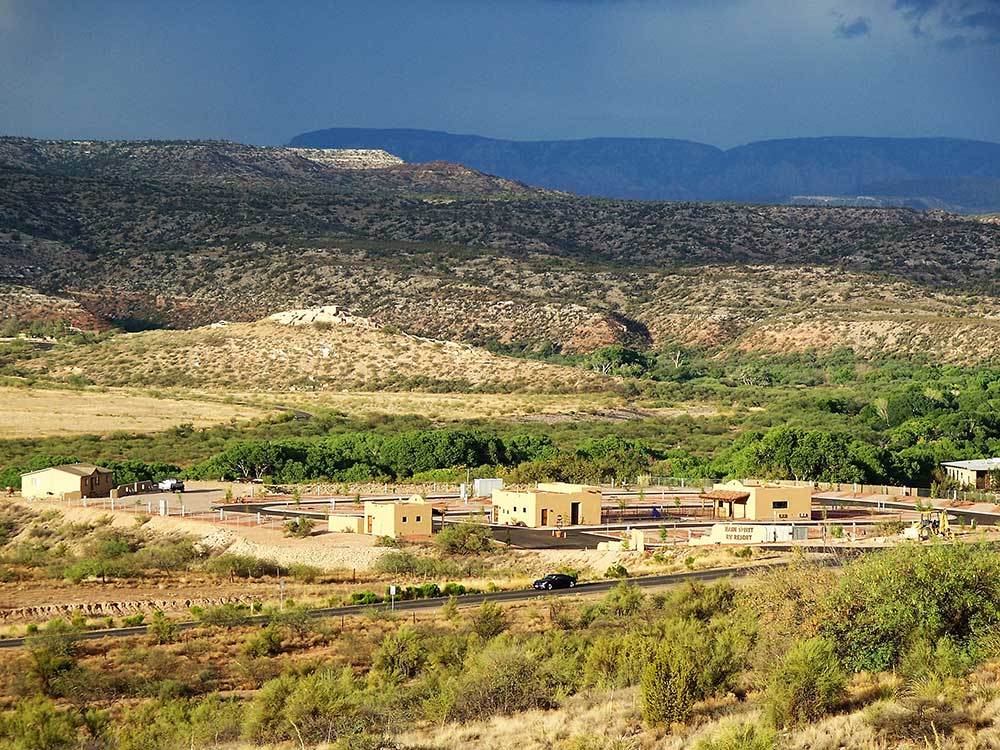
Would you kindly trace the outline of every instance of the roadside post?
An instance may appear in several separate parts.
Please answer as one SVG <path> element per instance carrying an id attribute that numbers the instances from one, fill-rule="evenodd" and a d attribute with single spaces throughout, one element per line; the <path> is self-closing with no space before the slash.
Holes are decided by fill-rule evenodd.
<path id="1" fill-rule="evenodd" d="M 396 595 L 397 589 L 396 585 L 390 585 L 390 610 L 394 612 L 394 599 Z"/>

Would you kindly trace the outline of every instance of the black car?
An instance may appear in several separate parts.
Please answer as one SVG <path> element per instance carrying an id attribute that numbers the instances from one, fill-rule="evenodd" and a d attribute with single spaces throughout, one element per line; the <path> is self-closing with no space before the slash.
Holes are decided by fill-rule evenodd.
<path id="1" fill-rule="evenodd" d="M 535 581 L 532 585 L 534 589 L 541 589 L 548 590 L 562 588 L 571 588 L 576 586 L 576 578 L 570 575 L 565 574 L 553 573 Z"/>

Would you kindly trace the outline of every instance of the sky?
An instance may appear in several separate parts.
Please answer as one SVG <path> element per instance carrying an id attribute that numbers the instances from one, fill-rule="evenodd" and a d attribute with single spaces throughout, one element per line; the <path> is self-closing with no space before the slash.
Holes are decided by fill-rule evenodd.
<path id="1" fill-rule="evenodd" d="M 912 137 L 949 136 L 1000 142 L 1000 0 L 365 0 L 342 2 L 231 0 L 0 0 L 0 134 L 53 138 L 220 138 L 257 144 L 282 144 L 299 132 L 330 127 L 422 128 L 526 140 L 618 136 L 683 138 L 725 147 L 767 138 L 849 135 Z"/>

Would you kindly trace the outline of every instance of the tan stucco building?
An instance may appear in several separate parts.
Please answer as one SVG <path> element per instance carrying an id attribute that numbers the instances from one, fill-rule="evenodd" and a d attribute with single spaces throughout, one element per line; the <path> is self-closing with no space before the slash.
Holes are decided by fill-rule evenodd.
<path id="1" fill-rule="evenodd" d="M 539 483 L 534 491 L 493 490 L 491 522 L 499 524 L 524 525 L 532 528 L 559 526 L 600 525 L 602 496 L 599 488 L 590 486 L 564 483 Z"/>
<path id="2" fill-rule="evenodd" d="M 68 464 L 35 471 L 24 474 L 21 478 L 21 496 L 29 499 L 46 498 L 73 499 L 108 497 L 113 487 L 113 473 L 109 469 L 88 464 Z"/>
<path id="3" fill-rule="evenodd" d="M 359 533 L 396 538 L 425 537 L 432 535 L 432 522 L 433 506 L 422 499 L 414 498 L 408 501 L 365 501 L 363 515 L 351 516 L 328 516 L 328 527 L 330 531 Z"/>
<path id="4" fill-rule="evenodd" d="M 774 484 L 734 481 L 722 484 L 715 484 L 712 490 L 701 494 L 701 499 L 712 502 L 713 518 L 738 519 L 757 521 L 794 521 L 811 519 L 812 495 L 813 491 L 811 487 L 791 487 Z"/>
<path id="5" fill-rule="evenodd" d="M 954 480 L 959 486 L 973 489 L 990 490 L 1000 489 L 997 485 L 995 478 L 1000 472 L 1000 458 L 988 458 L 972 460 L 945 462 L 941 465 L 948 477 Z"/>

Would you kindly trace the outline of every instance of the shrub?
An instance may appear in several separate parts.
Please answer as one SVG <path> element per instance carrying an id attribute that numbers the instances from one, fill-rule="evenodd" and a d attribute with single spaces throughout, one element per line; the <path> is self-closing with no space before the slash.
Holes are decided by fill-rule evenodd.
<path id="1" fill-rule="evenodd" d="M 34 697 L 19 701 L 12 710 L 0 714 L 0 739 L 4 740 L 2 746 L 11 750 L 61 750 L 77 747 L 77 728 L 72 716 L 67 712 L 58 710 L 49 699 L 38 697 Z"/>
<path id="2" fill-rule="evenodd" d="M 473 615 L 472 624 L 473 629 L 483 640 L 488 640 L 502 633 L 508 626 L 507 617 L 501 606 L 492 602 L 484 602 Z"/>
<path id="3" fill-rule="evenodd" d="M 484 525 L 472 523 L 461 523 L 456 525 L 446 526 L 435 536 L 435 543 L 439 550 L 447 554 L 473 554 L 492 551 L 493 547 L 492 543 L 493 537 L 490 527 Z"/>
<path id="4" fill-rule="evenodd" d="M 304 538 L 310 536 L 316 523 L 311 519 L 303 517 L 289 519 L 284 522 L 284 536 L 289 537 Z"/>
<path id="5" fill-rule="evenodd" d="M 294 741 L 298 744 L 315 744 L 334 741 L 344 736 L 352 736 L 371 729 L 375 721 L 369 705 L 372 701 L 360 689 L 348 667 L 342 671 L 321 670 L 305 676 L 285 675 L 269 681 L 259 690 L 245 712 L 241 734 L 245 740 L 260 744 Z"/>
<path id="6" fill-rule="evenodd" d="M 373 667 L 391 680 L 401 680 L 414 677 L 418 674 L 427 658 L 426 650 L 418 633 L 410 628 L 401 628 L 397 632 L 387 635 L 382 641 L 375 655 L 373 662 Z"/>
<path id="7" fill-rule="evenodd" d="M 628 577 L 629 573 L 626 567 L 619 563 L 615 563 L 607 568 L 605 572 L 604 577 L 608 579 L 624 579 Z"/>
<path id="8" fill-rule="evenodd" d="M 734 678 L 744 667 L 752 636 L 746 626 L 731 620 L 715 621 L 707 625 L 691 619 L 672 619 L 661 624 L 657 633 L 655 653 L 642 672 L 641 689 L 644 716 L 649 723 L 657 724 L 683 721 L 689 713 L 694 702 L 729 689 Z"/>
<path id="9" fill-rule="evenodd" d="M 211 572 L 216 574 L 241 578 L 260 578 L 271 575 L 284 575 L 289 573 L 288 569 L 271 560 L 265 560 L 245 555 L 236 555 L 227 553 L 218 556 L 209 561 L 206 567 Z"/>
<path id="10" fill-rule="evenodd" d="M 777 746 L 777 735 L 773 729 L 755 724 L 734 723 L 724 728 L 710 738 L 701 740 L 695 745 L 695 750 L 775 750 Z"/>
<path id="11" fill-rule="evenodd" d="M 683 721 L 689 716 L 694 703 L 698 700 L 697 669 L 686 650 L 677 648 L 669 643 L 663 643 L 655 653 L 651 661 L 646 664 L 641 677 L 642 718 L 649 724 L 657 725 Z"/>
<path id="12" fill-rule="evenodd" d="M 296 579 L 306 583 L 313 583 L 321 576 L 322 572 L 319 567 L 299 563 L 295 563 L 289 566 L 289 575 Z"/>
<path id="13" fill-rule="evenodd" d="M 845 697 L 847 677 L 837 658 L 832 645 L 821 637 L 795 643 L 770 676 L 764 702 L 767 715 L 774 725 L 784 727 L 814 722 L 835 708 Z"/>
<path id="14" fill-rule="evenodd" d="M 941 697 L 935 698 L 917 697 L 902 703 L 880 701 L 871 705 L 865 710 L 864 719 L 880 738 L 887 740 L 895 745 L 905 742 L 916 742 L 925 747 L 939 747 L 937 740 L 943 735 L 949 734 L 959 724 L 963 723 L 967 718 L 962 711 L 956 710 Z"/>
<path id="15" fill-rule="evenodd" d="M 732 611 L 735 605 L 736 592 L 731 583 L 727 581 L 722 581 L 711 585 L 707 585 L 694 581 L 689 581 L 680 589 L 671 596 L 666 607 L 669 611 L 685 618 L 691 618 L 702 621 L 707 621 L 718 615 L 726 614 Z"/>
<path id="16" fill-rule="evenodd" d="M 38 683 L 42 694 L 52 696 L 58 694 L 61 681 L 77 668 L 76 658 L 76 640 L 79 633 L 78 629 L 63 620 L 56 619 L 50 622 L 36 634 L 29 636 L 26 643 L 29 657 L 28 675 Z"/>
<path id="17" fill-rule="evenodd" d="M 619 617 L 626 617 L 636 614 L 642 606 L 644 596 L 638 586 L 622 580 L 605 596 L 601 604 L 601 609 L 607 613 Z"/>
<path id="18" fill-rule="evenodd" d="M 273 624 L 264 628 L 257 634 L 248 638 L 243 647 L 243 653 L 250 658 L 258 658 L 278 655 L 282 650 L 282 643 L 281 634 L 278 628 Z"/>
<path id="19" fill-rule="evenodd" d="M 206 609 L 192 608 L 192 612 L 201 624 L 208 626 L 216 626 L 229 628 L 236 627 L 246 622 L 250 609 L 244 605 L 228 603 Z"/>
<path id="20" fill-rule="evenodd" d="M 637 633 L 622 633 L 597 636 L 588 649 L 583 666 L 583 678 L 584 684 L 613 689 L 639 684 L 643 669 L 655 653 L 655 642 L 651 637 Z"/>
<path id="21" fill-rule="evenodd" d="M 852 670 L 880 671 L 895 666 L 910 644 L 911 636 L 916 633 L 933 643 L 946 636 L 964 649 L 1000 624 L 1000 554 L 982 547 L 967 545 L 907 545 L 866 557 L 849 567 L 826 603 L 827 614 L 821 631 L 834 644 L 845 666 Z"/>
<path id="22" fill-rule="evenodd" d="M 137 627 L 143 625 L 145 618 L 144 614 L 138 613 L 133 615 L 127 616 L 122 619 L 122 623 L 123 627 Z"/>
<path id="23" fill-rule="evenodd" d="M 369 591 L 358 591 L 350 593 L 349 604 L 354 605 L 365 605 L 376 604 L 382 601 L 382 598 L 373 592 Z"/>
<path id="24" fill-rule="evenodd" d="M 147 629 L 151 641 L 159 646 L 169 643 L 173 643 L 177 638 L 177 625 L 168 617 L 157 609 L 153 614 L 149 621 L 149 626 Z"/>
<path id="25" fill-rule="evenodd" d="M 467 721 L 511 714 L 531 709 L 552 707 L 554 703 L 553 692 L 536 656 L 517 646 L 498 641 L 467 658 L 461 675 L 447 696 L 450 705 L 446 706 L 445 715 L 449 720 Z"/>

